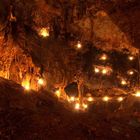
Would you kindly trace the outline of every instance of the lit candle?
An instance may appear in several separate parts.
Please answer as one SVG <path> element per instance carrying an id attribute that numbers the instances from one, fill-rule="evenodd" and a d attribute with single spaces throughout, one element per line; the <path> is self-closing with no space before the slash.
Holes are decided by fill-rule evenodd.
<path id="1" fill-rule="evenodd" d="M 108 102 L 110 98 L 108 96 L 104 96 L 106 97 L 103 97 L 103 101 Z"/>
<path id="2" fill-rule="evenodd" d="M 75 109 L 78 110 L 80 109 L 80 104 L 78 103 L 75 104 Z"/>
<path id="3" fill-rule="evenodd" d="M 101 71 L 97 68 L 94 69 L 95 73 L 99 73 Z"/>
<path id="4" fill-rule="evenodd" d="M 22 87 L 23 86 L 25 90 L 30 90 L 30 82 L 26 80 L 25 79 L 22 83 Z"/>
<path id="5" fill-rule="evenodd" d="M 121 83 L 121 85 L 126 85 L 128 83 L 124 80 L 122 80 Z"/>
<path id="6" fill-rule="evenodd" d="M 84 109 L 87 109 L 88 107 L 88 105 L 84 103 L 82 105 Z"/>
<path id="7" fill-rule="evenodd" d="M 123 97 L 118 97 L 117 99 L 119 102 L 123 101 Z"/>
<path id="8" fill-rule="evenodd" d="M 56 90 L 55 93 L 57 97 L 60 97 L 61 94 L 59 90 Z"/>
<path id="9" fill-rule="evenodd" d="M 131 70 L 129 71 L 128 72 L 129 75 L 133 75 L 134 73 L 135 72 Z"/>
<path id="10" fill-rule="evenodd" d="M 82 47 L 82 45 L 80 41 L 78 41 L 77 46 L 78 49 L 81 49 Z"/>
<path id="11" fill-rule="evenodd" d="M 92 97 L 88 97 L 87 99 L 90 103 L 91 101 L 92 103 L 93 99 Z"/>
<path id="12" fill-rule="evenodd" d="M 102 74 L 107 74 L 108 70 L 107 72 L 107 69 L 103 69 L 102 72 Z"/>
<path id="13" fill-rule="evenodd" d="M 133 56 L 129 56 L 128 58 L 130 61 L 134 60 L 134 57 Z"/>
<path id="14" fill-rule="evenodd" d="M 43 85 L 44 83 L 44 81 L 41 77 L 38 81 L 39 86 L 40 85 Z"/>
<path id="15" fill-rule="evenodd" d="M 75 101 L 75 96 L 74 98 L 73 96 L 69 98 L 69 101 L 73 101 L 71 102 Z"/>
<path id="16" fill-rule="evenodd" d="M 140 97 L 140 90 L 138 90 L 138 92 L 137 90 L 135 94 L 133 94 L 137 97 Z"/>
<path id="17" fill-rule="evenodd" d="M 100 60 L 104 60 L 103 61 L 107 60 L 107 56 L 108 55 L 104 54 L 100 57 Z"/>
<path id="18" fill-rule="evenodd" d="M 44 37 L 48 37 L 49 36 L 49 32 L 47 28 L 42 28 L 40 31 L 40 35 Z"/>
<path id="19" fill-rule="evenodd" d="M 28 85 L 26 85 L 24 86 L 25 90 L 30 90 L 30 86 Z"/>

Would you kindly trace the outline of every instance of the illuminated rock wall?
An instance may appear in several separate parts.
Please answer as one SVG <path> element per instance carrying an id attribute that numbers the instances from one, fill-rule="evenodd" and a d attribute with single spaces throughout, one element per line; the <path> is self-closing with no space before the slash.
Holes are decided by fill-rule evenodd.
<path id="1" fill-rule="evenodd" d="M 13 43 L 11 42 L 13 41 L 8 41 L 6 46 L 5 46 L 1 44 L 0 51 L 0 76 L 4 78 L 12 80 L 18 83 L 23 85 L 24 86 L 28 85 L 31 89 L 37 89 L 37 81 L 40 76 L 39 72 L 40 68 L 35 65 L 32 60 L 31 56 L 23 51 L 21 48 Z M 3 42 L 2 39 L 1 42 Z"/>

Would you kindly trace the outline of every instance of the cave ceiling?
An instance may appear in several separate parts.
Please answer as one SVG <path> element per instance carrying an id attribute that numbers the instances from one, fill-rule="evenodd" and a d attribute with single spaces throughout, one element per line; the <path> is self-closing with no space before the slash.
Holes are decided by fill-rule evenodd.
<path id="1" fill-rule="evenodd" d="M 3 0 L 0 3 L 0 7 L 1 21 L 3 21 L 8 13 L 9 5 L 12 4 L 14 13 L 19 21 L 34 27 L 33 28 L 39 27 L 49 26 L 54 29 L 55 25 L 55 33 L 59 38 L 63 38 L 72 40 L 79 40 L 83 42 L 87 41 L 91 42 L 98 48 L 105 50 L 116 50 L 120 51 L 124 50 L 128 50 L 133 53 L 139 52 L 138 51 L 140 44 L 139 42 L 140 38 L 140 1 L 138 0 L 79 0 L 26 0 L 28 1 L 23 0 L 19 1 L 20 0 L 13 0 L 9 1 Z M 33 18 L 34 25 L 29 23 L 33 21 L 28 20 Z M 71 38 L 67 37 L 66 38 L 67 34 L 72 37 Z"/>

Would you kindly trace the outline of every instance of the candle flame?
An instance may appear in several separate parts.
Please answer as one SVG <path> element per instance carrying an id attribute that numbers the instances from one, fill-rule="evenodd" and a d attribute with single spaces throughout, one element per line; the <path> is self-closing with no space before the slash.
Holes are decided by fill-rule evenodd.
<path id="1" fill-rule="evenodd" d="M 22 86 L 23 86 L 25 90 L 30 90 L 30 82 L 25 80 L 25 81 L 22 82 Z"/>
<path id="2" fill-rule="evenodd" d="M 39 86 L 40 85 L 43 85 L 44 83 L 44 81 L 41 77 L 38 81 Z"/>
<path id="3" fill-rule="evenodd" d="M 92 97 L 88 97 L 87 101 L 88 100 L 90 103 L 91 101 L 92 103 L 93 99 Z"/>
<path id="4" fill-rule="evenodd" d="M 137 90 L 135 94 L 133 94 L 137 97 L 140 97 L 140 90 L 138 90 L 138 92 Z"/>
<path id="5" fill-rule="evenodd" d="M 40 35 L 44 37 L 48 37 L 49 35 L 49 30 L 46 28 L 42 28 L 40 31 Z"/>
<path id="6" fill-rule="evenodd" d="M 80 41 L 78 41 L 77 46 L 78 49 L 81 49 L 82 47 L 82 45 Z"/>
<path id="7" fill-rule="evenodd" d="M 107 56 L 108 55 L 104 54 L 100 57 L 100 60 L 104 60 L 103 61 L 107 60 Z"/>
<path id="8" fill-rule="evenodd" d="M 94 69 L 95 73 L 99 73 L 101 71 L 97 68 Z"/>
<path id="9" fill-rule="evenodd" d="M 104 96 L 106 97 L 103 97 L 103 101 L 108 102 L 110 98 L 108 96 Z"/>
<path id="10" fill-rule="evenodd" d="M 75 109 L 78 110 L 80 109 L 80 104 L 78 103 L 75 104 Z"/>
<path id="11" fill-rule="evenodd" d="M 118 97 L 117 99 L 119 102 L 123 101 L 123 97 Z"/>

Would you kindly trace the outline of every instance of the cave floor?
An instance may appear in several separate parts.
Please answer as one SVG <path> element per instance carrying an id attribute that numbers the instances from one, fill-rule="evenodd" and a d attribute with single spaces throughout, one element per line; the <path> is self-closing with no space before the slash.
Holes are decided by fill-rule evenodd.
<path id="1" fill-rule="evenodd" d="M 15 84 L 11 86 L 11 83 L 0 83 L 0 139 L 3 140 L 57 140 L 55 139 L 62 140 L 112 140 L 110 139 L 119 140 L 140 140 L 140 115 L 139 102 L 134 103 L 129 106 L 128 103 L 121 109 L 116 109 L 118 106 L 113 103 L 108 103 L 94 104 L 90 105 L 88 110 L 84 112 L 78 112 L 71 109 L 67 109 L 67 103 L 63 102 L 59 102 L 58 99 L 53 96 L 47 92 L 43 92 L 37 93 L 32 91 L 30 92 L 25 92 L 20 86 Z"/>

